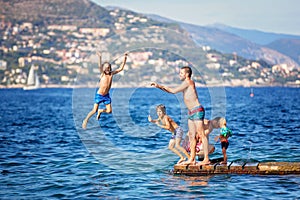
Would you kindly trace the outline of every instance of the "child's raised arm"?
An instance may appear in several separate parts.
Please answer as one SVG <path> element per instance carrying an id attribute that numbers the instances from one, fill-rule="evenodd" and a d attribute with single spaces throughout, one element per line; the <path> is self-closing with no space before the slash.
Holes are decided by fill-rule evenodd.
<path id="1" fill-rule="evenodd" d="M 101 53 L 97 51 L 97 54 L 99 58 L 98 63 L 99 70 L 102 75 L 103 72 L 102 59 L 102 54 Z"/>
<path id="2" fill-rule="evenodd" d="M 116 74 L 122 71 L 123 70 L 126 63 L 127 58 L 128 54 L 127 52 L 125 53 L 124 54 L 124 58 L 122 63 L 120 67 L 111 73 Z"/>

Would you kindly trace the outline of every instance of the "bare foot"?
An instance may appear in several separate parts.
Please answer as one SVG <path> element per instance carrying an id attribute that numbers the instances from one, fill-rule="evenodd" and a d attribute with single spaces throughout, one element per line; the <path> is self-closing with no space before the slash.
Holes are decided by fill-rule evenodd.
<path id="1" fill-rule="evenodd" d="M 209 159 L 208 161 L 202 161 L 196 164 L 199 165 L 209 165 L 210 163 Z"/>
<path id="2" fill-rule="evenodd" d="M 194 160 L 189 160 L 191 159 L 188 160 L 183 162 L 180 164 L 188 165 L 192 164 L 196 164 L 196 161 Z"/>
<path id="3" fill-rule="evenodd" d="M 222 161 L 222 162 L 219 163 L 221 164 L 227 164 L 227 162 L 226 161 Z"/>
<path id="4" fill-rule="evenodd" d="M 98 113 L 96 119 L 99 120 L 102 112 L 100 111 L 98 111 Z"/>
<path id="5" fill-rule="evenodd" d="M 185 161 L 185 158 L 180 158 L 180 160 L 176 163 L 178 164 L 183 163 L 181 162 Z"/>
<path id="6" fill-rule="evenodd" d="M 82 128 L 85 129 L 86 129 L 87 123 L 86 119 L 85 121 L 84 119 L 82 123 Z"/>

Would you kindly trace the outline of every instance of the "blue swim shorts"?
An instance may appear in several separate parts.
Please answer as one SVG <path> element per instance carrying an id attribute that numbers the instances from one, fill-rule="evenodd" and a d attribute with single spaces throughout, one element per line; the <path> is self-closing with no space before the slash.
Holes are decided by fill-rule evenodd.
<path id="1" fill-rule="evenodd" d="M 103 95 L 97 93 L 97 92 L 96 90 L 94 101 L 96 104 L 105 103 L 103 104 L 107 105 L 111 103 L 111 99 L 109 95 L 109 93 L 103 96 Z"/>

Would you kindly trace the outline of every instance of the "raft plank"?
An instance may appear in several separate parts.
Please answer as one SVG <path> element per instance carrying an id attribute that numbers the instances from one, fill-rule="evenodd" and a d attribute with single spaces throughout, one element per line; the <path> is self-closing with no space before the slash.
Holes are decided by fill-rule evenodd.
<path id="1" fill-rule="evenodd" d="M 221 164 L 219 163 L 215 165 L 215 169 L 216 173 L 228 173 L 229 171 L 229 167 L 232 163 L 231 162 L 226 164 Z"/>
<path id="2" fill-rule="evenodd" d="M 238 162 L 233 162 L 229 165 L 230 173 L 237 173 L 242 172 L 244 163 Z"/>
<path id="3" fill-rule="evenodd" d="M 278 172 L 280 172 L 280 174 L 300 174 L 300 162 L 263 162 L 265 163 L 261 163 L 258 165 L 258 169 L 261 171 L 264 171 L 265 174 L 275 174 Z"/>
<path id="4" fill-rule="evenodd" d="M 250 174 L 259 174 L 259 172 L 258 168 L 259 162 L 256 162 L 252 163 L 245 163 L 244 167 L 243 165 L 243 171 L 244 169 L 245 173 Z"/>
<path id="5" fill-rule="evenodd" d="M 189 166 L 185 165 L 176 164 L 174 167 L 174 169 L 181 170 L 187 170 L 187 167 Z"/>
<path id="6" fill-rule="evenodd" d="M 202 171 L 213 172 L 215 170 L 215 166 L 211 164 L 209 165 L 201 165 L 200 168 Z"/>
<path id="7" fill-rule="evenodd" d="M 197 175 L 222 174 L 248 174 L 275 175 L 296 174 L 300 174 L 300 162 L 252 162 L 248 163 L 242 162 L 233 162 L 225 164 L 221 164 L 219 162 L 206 165 L 201 166 L 197 165 L 174 165 L 174 171 L 173 169 L 174 174 Z"/>
<path id="8" fill-rule="evenodd" d="M 188 165 L 187 170 L 194 172 L 196 172 L 200 170 L 200 166 L 196 165 Z"/>

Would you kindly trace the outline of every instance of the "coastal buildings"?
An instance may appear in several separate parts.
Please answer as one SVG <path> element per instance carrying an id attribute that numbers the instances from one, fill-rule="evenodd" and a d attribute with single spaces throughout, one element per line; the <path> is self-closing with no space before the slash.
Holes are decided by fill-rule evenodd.
<path id="1" fill-rule="evenodd" d="M 115 18 L 115 22 L 111 28 L 103 27 L 79 27 L 75 25 L 69 25 L 53 24 L 45 26 L 39 26 L 29 22 L 15 23 L 4 21 L 0 21 L 0 35 L 1 39 L 0 48 L 0 87 L 22 87 L 26 82 L 28 70 L 32 64 L 36 65 L 40 77 L 41 85 L 69 85 L 74 83 L 77 79 L 76 77 L 81 74 L 94 76 L 98 74 L 97 63 L 97 57 L 93 56 L 98 49 L 109 54 L 110 50 L 108 49 L 107 44 L 125 46 L 134 43 L 146 43 L 151 41 L 151 44 L 160 44 L 168 42 L 160 27 L 153 26 L 155 31 L 146 31 L 138 28 L 149 22 L 147 17 L 131 14 L 115 9 L 108 13 Z M 198 85 L 216 86 L 214 85 L 245 86 L 286 85 L 299 86 L 300 75 L 299 69 L 286 63 L 278 64 L 271 66 L 264 66 L 258 62 L 238 59 L 236 54 L 230 55 L 224 55 L 214 51 L 208 46 L 203 46 L 200 50 L 205 54 L 205 58 L 200 61 L 206 64 L 200 67 L 206 67 L 200 71 L 207 71 L 211 74 L 195 74 L 195 80 L 199 80 Z M 125 71 L 133 69 L 140 74 L 131 76 L 126 79 L 127 86 L 135 86 L 148 81 L 156 80 L 158 75 L 165 84 L 170 83 L 176 79 L 176 75 L 178 68 L 189 63 L 183 58 L 172 58 L 159 53 L 155 54 L 153 53 L 164 49 L 156 49 L 148 50 L 141 48 L 135 48 L 131 53 Z M 124 35 L 129 28 L 131 36 L 124 37 Z M 120 83 L 116 80 L 116 85 L 121 86 L 126 84 Z M 143 30 L 143 35 L 133 33 Z M 282 82 L 275 81 L 278 76 Z M 108 55 L 112 60 L 113 55 Z"/>

